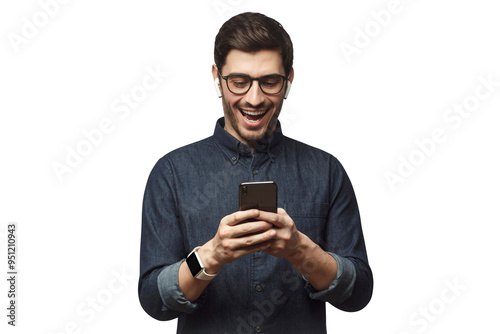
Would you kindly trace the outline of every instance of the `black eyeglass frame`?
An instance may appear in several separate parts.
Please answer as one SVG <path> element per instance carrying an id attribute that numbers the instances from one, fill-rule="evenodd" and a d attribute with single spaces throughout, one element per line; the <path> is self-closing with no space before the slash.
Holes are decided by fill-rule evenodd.
<path id="1" fill-rule="evenodd" d="M 277 74 L 270 74 L 259 77 L 250 77 L 249 75 L 243 74 L 231 74 L 226 76 L 222 76 L 222 74 L 218 71 L 217 71 L 220 77 L 226 81 L 226 85 L 228 89 L 232 94 L 239 95 L 243 95 L 247 93 L 251 88 L 254 80 L 258 80 L 259 87 L 264 94 L 271 95 L 276 95 L 280 93 L 283 89 L 285 85 L 286 82 L 288 81 L 289 77 L 283 75 Z M 273 77 L 277 76 L 283 78 L 282 85 L 279 91 L 275 93 L 268 93 L 264 91 L 261 85 L 261 79 L 268 77 Z M 250 84 L 248 88 L 245 92 L 241 93 L 235 93 L 231 90 L 229 86 L 228 79 L 228 78 L 232 77 L 245 77 L 250 79 Z"/>

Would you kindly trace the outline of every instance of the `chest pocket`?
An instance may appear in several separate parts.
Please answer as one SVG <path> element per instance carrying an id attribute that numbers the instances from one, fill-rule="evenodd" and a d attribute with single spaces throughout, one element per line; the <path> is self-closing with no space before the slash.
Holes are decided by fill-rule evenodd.
<path id="1" fill-rule="evenodd" d="M 329 204 L 325 203 L 285 203 L 284 209 L 293 220 L 298 230 L 308 236 L 313 241 L 323 247 L 327 238 L 325 234 L 327 219 L 329 211 Z"/>

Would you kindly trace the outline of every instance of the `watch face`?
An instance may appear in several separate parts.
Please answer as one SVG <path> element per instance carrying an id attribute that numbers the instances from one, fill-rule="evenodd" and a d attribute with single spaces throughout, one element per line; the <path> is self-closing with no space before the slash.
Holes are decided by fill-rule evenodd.
<path id="1" fill-rule="evenodd" d="M 202 269 L 197 257 L 196 256 L 196 252 L 194 252 L 190 254 L 186 260 L 187 265 L 190 270 L 193 277 L 197 277 L 196 276 Z"/>

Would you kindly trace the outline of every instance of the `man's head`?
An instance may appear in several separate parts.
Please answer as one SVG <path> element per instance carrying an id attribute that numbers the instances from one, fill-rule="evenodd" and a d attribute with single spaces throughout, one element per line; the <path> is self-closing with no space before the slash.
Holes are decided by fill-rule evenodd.
<path id="1" fill-rule="evenodd" d="M 293 63 L 293 45 L 289 35 L 284 29 L 279 22 L 260 13 L 253 13 L 247 12 L 235 16 L 224 23 L 216 37 L 215 41 L 214 56 L 215 64 L 218 68 L 220 72 L 225 64 L 227 55 L 232 49 L 236 49 L 247 52 L 254 52 L 262 50 L 276 50 L 280 52 L 286 77 L 290 75 Z"/>
<path id="2" fill-rule="evenodd" d="M 269 136 L 275 129 L 286 89 L 293 79 L 293 46 L 289 36 L 283 28 L 277 21 L 259 13 L 242 13 L 228 20 L 220 29 L 215 41 L 214 57 L 215 63 L 212 69 L 213 79 L 219 79 L 222 93 L 226 130 L 241 141 L 252 147 L 256 141 Z M 246 86 L 248 90 L 238 88 L 242 86 L 241 77 L 235 77 L 236 74 L 241 75 L 246 75 L 252 78 L 266 77 L 259 80 L 247 80 Z"/>

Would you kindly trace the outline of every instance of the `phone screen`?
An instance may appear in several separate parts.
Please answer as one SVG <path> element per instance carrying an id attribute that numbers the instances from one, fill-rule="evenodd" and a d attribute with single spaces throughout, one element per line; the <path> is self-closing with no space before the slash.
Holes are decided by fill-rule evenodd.
<path id="1" fill-rule="evenodd" d="M 241 183 L 239 189 L 239 195 L 240 211 L 252 209 L 257 209 L 259 210 L 277 213 L 277 184 L 273 181 L 264 181 L 260 182 L 249 182 Z"/>

